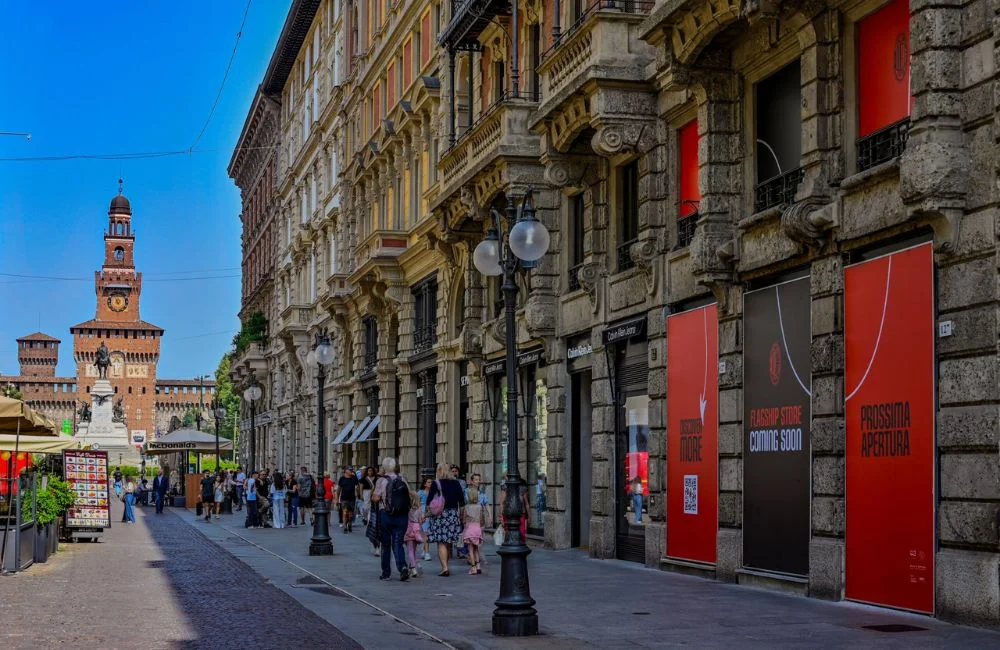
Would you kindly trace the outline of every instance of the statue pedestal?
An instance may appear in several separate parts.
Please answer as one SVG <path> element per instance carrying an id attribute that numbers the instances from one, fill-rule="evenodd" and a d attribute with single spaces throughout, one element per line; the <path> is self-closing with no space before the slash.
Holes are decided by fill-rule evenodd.
<path id="1" fill-rule="evenodd" d="M 76 437 L 84 445 L 96 450 L 108 451 L 109 464 L 119 463 L 118 454 L 123 464 L 139 465 L 141 459 L 138 451 L 131 443 L 126 423 L 115 421 L 113 409 L 114 401 L 114 391 L 109 379 L 98 379 L 91 390 L 91 421 L 79 423 Z"/>

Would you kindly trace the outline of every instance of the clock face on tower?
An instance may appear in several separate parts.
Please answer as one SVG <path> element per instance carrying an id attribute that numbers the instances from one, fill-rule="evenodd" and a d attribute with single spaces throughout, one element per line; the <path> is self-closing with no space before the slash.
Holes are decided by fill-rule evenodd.
<path id="1" fill-rule="evenodd" d="M 128 307 L 128 299 L 125 293 L 119 292 L 113 292 L 108 297 L 108 305 L 111 310 L 115 312 L 122 312 Z"/>

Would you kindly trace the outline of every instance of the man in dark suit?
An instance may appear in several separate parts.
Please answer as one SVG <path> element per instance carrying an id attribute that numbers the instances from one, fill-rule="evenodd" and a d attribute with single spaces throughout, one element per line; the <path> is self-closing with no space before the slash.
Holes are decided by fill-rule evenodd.
<path id="1" fill-rule="evenodd" d="M 153 484 L 153 490 L 155 498 L 155 512 L 158 514 L 162 514 L 165 497 L 169 487 L 169 480 L 162 468 L 160 468 L 157 475 L 154 479 Z"/>

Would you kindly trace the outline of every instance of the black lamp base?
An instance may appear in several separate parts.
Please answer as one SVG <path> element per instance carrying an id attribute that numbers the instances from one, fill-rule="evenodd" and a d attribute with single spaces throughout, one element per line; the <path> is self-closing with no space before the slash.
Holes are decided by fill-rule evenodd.
<path id="1" fill-rule="evenodd" d="M 501 559 L 501 582 L 500 596 L 495 602 L 496 607 L 492 619 L 492 633 L 496 636 L 534 636 L 539 634 L 537 613 L 534 607 L 535 601 L 530 594 L 527 564 L 527 556 L 532 552 L 521 539 L 515 545 L 502 545 L 497 552 Z"/>
<path id="2" fill-rule="evenodd" d="M 333 555 L 333 546 L 331 541 L 325 542 L 310 542 L 309 555 L 312 556 L 316 556 Z"/>

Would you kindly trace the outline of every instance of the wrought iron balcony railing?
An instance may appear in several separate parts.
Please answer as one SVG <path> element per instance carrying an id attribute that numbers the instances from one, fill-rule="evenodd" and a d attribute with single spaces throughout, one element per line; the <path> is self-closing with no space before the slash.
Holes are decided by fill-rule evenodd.
<path id="1" fill-rule="evenodd" d="M 436 343 L 436 328 L 432 325 L 419 326 L 414 329 L 414 352 L 422 352 L 428 350 Z"/>
<path id="2" fill-rule="evenodd" d="M 619 245 L 617 249 L 617 268 L 619 272 L 625 271 L 631 269 L 635 266 L 635 263 L 631 256 L 630 250 L 632 245 L 636 243 L 638 239 L 632 239 Z"/>
<path id="3" fill-rule="evenodd" d="M 698 212 L 695 212 L 678 219 L 677 224 L 678 233 L 676 249 L 684 248 L 690 245 L 694 237 L 696 230 L 696 226 L 699 216 Z"/>
<path id="4" fill-rule="evenodd" d="M 906 146 L 910 124 L 910 119 L 908 117 L 893 124 L 883 128 L 857 141 L 857 171 L 861 172 L 901 156 Z"/>
<path id="5" fill-rule="evenodd" d="M 804 171 L 801 167 L 770 178 L 756 186 L 755 193 L 755 212 L 760 212 L 776 206 L 784 205 L 793 202 L 796 191 L 804 176 Z"/>
<path id="6" fill-rule="evenodd" d="M 579 277 L 579 273 L 583 263 L 570 267 L 568 274 L 568 291 L 575 291 L 581 288 Z"/>

